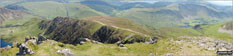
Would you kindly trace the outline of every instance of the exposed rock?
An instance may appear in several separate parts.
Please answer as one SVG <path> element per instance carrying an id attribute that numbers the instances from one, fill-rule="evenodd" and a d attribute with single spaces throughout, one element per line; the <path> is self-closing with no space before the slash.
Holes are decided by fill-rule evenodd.
<path id="1" fill-rule="evenodd" d="M 70 53 L 72 52 L 68 49 L 67 48 L 60 50 L 56 51 L 57 53 L 64 54 L 66 56 L 74 56 L 74 55 Z"/>
<path id="2" fill-rule="evenodd" d="M 36 38 L 37 37 L 32 37 L 31 35 L 30 40 L 27 41 L 29 41 L 36 45 L 38 41 Z M 26 43 L 27 43 L 27 42 L 26 41 Z"/>
<path id="3" fill-rule="evenodd" d="M 147 35 L 142 35 L 137 32 L 135 35 L 136 31 L 130 29 L 124 30 L 121 29 L 123 28 L 117 29 L 120 27 L 115 26 L 115 27 L 107 25 L 99 25 L 101 24 L 93 21 L 85 20 L 78 20 L 66 17 L 56 17 L 55 19 L 51 20 L 48 21 L 44 20 L 39 23 L 39 28 L 42 29 L 46 29 L 46 33 L 45 31 L 44 35 L 49 35 L 48 39 L 50 39 L 64 43 L 69 44 L 75 44 L 73 45 L 80 44 L 84 44 L 84 42 L 89 41 L 93 42 L 94 43 L 100 44 L 104 43 L 108 43 L 112 44 L 117 42 L 120 41 L 120 43 L 128 43 L 141 42 L 145 42 L 146 37 L 145 36 Z M 151 43 L 155 43 L 156 41 L 156 40 L 152 38 L 150 42 Z M 100 27 L 100 28 L 92 30 L 94 29 L 92 28 L 97 28 L 92 26 L 96 26 L 96 25 Z M 126 35 L 123 33 L 127 32 L 134 33 L 132 34 L 128 34 Z M 129 38 L 127 37 L 128 35 L 129 37 Z M 91 40 L 86 40 L 89 39 Z M 92 41 L 93 40 L 95 41 Z"/>
<path id="4" fill-rule="evenodd" d="M 189 37 L 183 36 L 180 38 L 187 38 L 193 40 L 191 42 L 196 44 L 205 49 L 213 51 L 219 50 L 217 51 L 223 50 L 228 51 L 232 50 L 232 44 L 230 43 L 225 42 L 227 41 L 219 40 L 215 40 L 208 37 Z M 187 41 L 185 42 L 189 42 L 191 41 Z"/>
<path id="5" fill-rule="evenodd" d="M 172 53 L 168 53 L 163 55 L 161 56 L 176 56 Z"/>
<path id="6" fill-rule="evenodd" d="M 31 48 L 30 50 L 26 45 L 27 44 L 22 43 L 24 44 L 17 44 L 18 49 L 19 47 L 19 52 L 15 55 L 20 56 L 28 54 L 33 54 L 34 53 Z"/>
<path id="7" fill-rule="evenodd" d="M 122 49 L 129 49 L 123 45 L 125 44 L 118 44 L 119 48 Z"/>
<path id="8" fill-rule="evenodd" d="M 81 46 L 82 45 L 86 43 L 83 41 L 80 42 Z"/>
<path id="9" fill-rule="evenodd" d="M 208 47 L 207 50 L 210 50 L 213 51 L 217 49 L 214 47 Z"/>
<path id="10" fill-rule="evenodd" d="M 117 46 L 121 47 L 124 47 L 124 44 L 120 44 Z"/>
<path id="11" fill-rule="evenodd" d="M 43 41 L 47 40 L 46 37 L 42 36 L 44 35 L 40 33 L 38 36 L 38 39 L 37 44 L 39 44 L 43 43 Z"/>
<path id="12" fill-rule="evenodd" d="M 147 56 L 156 56 L 152 53 L 151 53 Z"/>
<path id="13" fill-rule="evenodd" d="M 56 41 L 62 42 L 68 44 L 80 44 L 81 40 L 80 42 L 80 38 L 90 38 L 91 36 L 91 35 L 85 27 L 87 24 L 87 22 L 80 21 L 67 18 L 68 17 L 58 17 L 56 18 L 50 22 L 48 23 L 43 23 L 46 24 L 51 24 L 47 26 L 49 27 L 48 28 L 47 31 L 43 34 L 48 35 L 50 34 L 52 35 L 51 38 L 49 38 L 47 39 L 52 39 Z M 52 32 L 54 34 L 51 34 Z"/>
<path id="14" fill-rule="evenodd" d="M 103 43 L 93 40 L 90 42 L 97 44 L 103 44 Z"/>
<path id="15" fill-rule="evenodd" d="M 219 48 L 218 51 L 228 51 L 226 48 L 222 47 L 223 48 Z"/>
<path id="16" fill-rule="evenodd" d="M 94 37 L 91 39 L 93 39 L 100 42 L 105 43 L 115 43 L 120 40 L 119 39 L 119 38 L 111 36 L 115 33 L 113 32 L 117 32 L 113 29 L 111 29 L 111 27 L 104 26 L 102 27 L 96 32 L 94 34 L 92 37 Z"/>
<path id="17" fill-rule="evenodd" d="M 157 39 L 158 38 L 152 37 L 154 38 L 150 38 L 149 41 L 144 42 L 147 44 L 153 44 L 157 42 L 156 38 Z"/>

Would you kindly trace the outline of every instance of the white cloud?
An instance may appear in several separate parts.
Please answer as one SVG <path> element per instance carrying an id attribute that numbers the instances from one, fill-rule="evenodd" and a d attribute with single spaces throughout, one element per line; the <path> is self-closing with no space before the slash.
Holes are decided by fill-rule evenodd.
<path id="1" fill-rule="evenodd" d="M 213 4 L 224 6 L 232 6 L 232 1 L 207 1 Z"/>

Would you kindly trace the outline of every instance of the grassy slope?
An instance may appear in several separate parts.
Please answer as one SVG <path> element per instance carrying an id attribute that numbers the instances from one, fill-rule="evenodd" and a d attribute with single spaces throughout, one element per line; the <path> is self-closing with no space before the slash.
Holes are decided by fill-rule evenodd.
<path id="1" fill-rule="evenodd" d="M 76 46 L 68 44 L 63 44 L 62 43 L 51 40 L 50 41 L 46 41 L 43 43 L 39 45 L 35 45 L 29 42 L 28 44 L 29 48 L 33 48 L 31 49 L 36 53 L 31 56 L 40 55 L 62 55 L 55 52 L 61 49 L 67 48 L 71 50 L 72 54 L 76 55 L 74 56 L 92 55 L 101 55 L 99 56 L 106 55 L 143 55 L 141 56 L 149 55 L 151 53 L 158 55 L 166 54 L 167 53 L 172 52 L 172 53 L 176 51 L 178 46 L 175 44 L 170 42 L 166 42 L 170 40 L 163 40 L 158 42 L 158 43 L 150 45 L 142 43 L 128 44 L 124 45 L 129 48 L 127 49 L 120 49 L 117 45 L 111 44 L 96 44 L 88 43 L 84 45 L 78 45 Z M 18 49 L 15 47 L 6 52 L 2 52 L 2 55 L 11 55 L 16 54 Z M 62 44 L 64 47 L 61 47 Z"/>
<path id="2" fill-rule="evenodd" d="M 66 16 L 65 8 L 63 7 L 62 3 L 55 2 L 49 1 L 45 1 L 47 2 L 28 2 L 20 4 L 20 6 L 22 6 L 26 8 L 27 10 L 28 8 L 28 11 L 34 14 L 48 18 L 53 18 L 57 16 Z"/>
<path id="3" fill-rule="evenodd" d="M 97 21 L 102 22 L 102 23 L 110 26 L 114 26 L 125 29 L 128 29 L 138 32 L 149 35 L 153 35 L 152 36 L 156 34 L 155 31 L 156 30 L 152 30 L 154 29 L 143 25 L 138 24 L 128 19 L 124 18 L 111 17 L 107 17 L 103 16 L 104 17 L 100 16 L 97 16 L 99 17 L 92 17 L 82 18 L 82 20 L 86 20 L 96 22 Z"/>
<path id="4" fill-rule="evenodd" d="M 28 45 L 35 53 L 31 56 L 41 55 L 45 56 L 52 55 L 63 55 L 61 54 L 56 53 L 57 50 L 59 50 L 67 48 L 71 50 L 71 53 L 75 55 L 76 56 L 83 56 L 87 55 L 88 56 L 92 55 L 99 56 L 112 56 L 123 55 L 132 56 L 130 55 L 137 56 L 146 56 L 152 54 L 159 55 L 163 55 L 168 53 L 179 54 L 187 54 L 202 55 L 207 53 L 210 55 L 215 55 L 213 51 L 207 51 L 197 47 L 195 44 L 188 43 L 184 44 L 178 44 L 174 42 L 171 42 L 171 39 L 166 39 L 162 40 L 159 40 L 158 43 L 152 44 L 136 43 L 132 44 L 128 44 L 124 45 L 129 49 L 122 49 L 117 46 L 118 45 L 112 44 L 95 44 L 87 42 L 83 45 L 76 45 L 76 46 L 68 44 L 65 44 L 58 42 L 52 40 L 46 41 L 43 43 L 39 45 L 35 45 L 29 42 Z M 8 51 L 4 52 L 1 53 L 4 55 L 10 55 L 18 53 L 14 50 L 18 50 L 18 49 L 14 47 Z M 183 52 L 181 51 L 186 51 L 188 50 L 191 52 Z M 192 49 L 191 51 L 189 50 Z M 201 53 L 200 51 L 201 49 Z M 183 49 L 180 49 L 181 48 Z M 180 51 L 182 52 L 179 52 Z"/>
<path id="5" fill-rule="evenodd" d="M 99 12 L 86 6 L 87 5 L 83 5 L 79 3 L 67 3 L 69 4 L 65 4 L 65 6 L 68 10 L 69 13 L 69 17 L 81 18 L 91 16 L 107 16 L 107 15 L 101 12 Z"/>
<path id="6" fill-rule="evenodd" d="M 91 9 L 88 7 L 79 3 L 69 3 L 63 4 L 65 3 L 60 3 L 52 1 L 43 1 L 41 2 L 28 2 L 20 4 L 20 6 L 24 6 L 27 10 L 33 14 L 45 17 L 50 19 L 54 18 L 58 16 L 68 16 L 66 15 L 68 10 L 68 12 L 69 16 L 72 17 L 78 17 L 78 18 L 90 16 L 104 16 L 106 15 L 100 12 L 94 11 L 96 10 Z M 66 8 L 67 10 L 66 12 Z M 80 16 L 77 16 L 78 15 Z"/>
<path id="7" fill-rule="evenodd" d="M 218 32 L 219 28 L 222 27 L 224 27 L 222 26 L 228 23 L 227 21 L 226 23 L 222 23 L 210 25 L 205 26 L 201 27 L 204 28 L 200 30 L 202 30 L 204 35 L 208 36 L 213 37 L 216 39 L 224 40 L 230 42 L 232 42 L 232 38 L 231 34 Z"/>
<path id="8" fill-rule="evenodd" d="M 75 55 L 101 55 L 99 56 L 106 55 L 143 55 L 141 56 L 149 55 L 150 53 L 158 55 L 161 55 L 169 53 L 175 53 L 178 51 L 180 51 L 179 47 L 185 46 L 187 47 L 183 47 L 182 51 L 186 51 L 191 49 L 196 47 L 195 45 L 191 44 L 190 45 L 188 44 L 180 45 L 170 41 L 172 40 L 170 39 L 161 39 L 163 40 L 159 40 L 158 43 L 147 45 L 149 44 L 140 43 L 128 44 L 124 45 L 129 48 L 127 49 L 121 49 L 117 46 L 113 44 L 96 44 L 88 43 L 84 45 L 78 45 L 76 46 L 68 44 L 64 44 L 54 41 L 47 41 L 42 44 L 38 45 L 34 45 L 29 43 L 29 47 L 32 48 L 35 53 L 35 54 L 32 55 L 59 55 L 61 54 L 57 54 L 56 51 L 62 49 L 66 48 L 71 49 L 71 52 Z M 164 33 L 162 34 L 172 37 L 176 37 L 185 35 L 190 36 L 197 36 L 202 35 L 202 34 L 192 29 L 182 28 L 176 28 L 170 27 L 168 28 L 163 28 L 159 29 L 161 34 L 162 31 Z M 36 33 L 42 31 L 40 30 L 34 30 L 39 28 L 36 26 L 35 26 L 37 21 L 37 23 L 41 20 L 39 19 L 32 19 L 31 21 L 26 24 L 24 24 L 25 27 L 16 27 L 13 29 L 18 29 L 17 32 L 22 32 L 20 33 L 11 33 L 15 35 L 15 36 L 18 35 L 18 36 L 25 35 L 21 37 L 17 37 L 17 39 L 21 39 L 21 40 L 25 39 L 23 37 L 31 34 L 25 33 L 28 32 L 38 34 Z M 16 54 L 18 49 L 14 47 L 8 51 L 4 52 L 1 53 L 4 55 L 9 55 Z M 192 54 L 197 53 L 204 54 L 206 53 L 202 53 L 202 51 L 205 52 L 213 54 L 215 54 L 211 51 L 203 51 L 203 49 L 201 52 L 197 50 L 201 50 L 202 49 L 196 49 L 191 51 L 195 53 L 191 53 Z M 113 22 L 106 20 L 100 22 L 107 23 L 113 25 L 115 25 L 118 21 L 119 20 L 114 20 L 114 18 L 110 19 L 115 21 Z M 103 25 L 92 23 L 90 24 L 96 24 L 92 27 L 87 27 L 92 29 L 94 29 L 89 31 L 94 31 Z M 217 28 L 221 26 L 223 24 L 219 24 L 219 26 L 205 26 L 207 29 L 211 29 L 207 31 L 212 31 L 215 30 L 211 28 Z M 128 28 L 126 26 L 122 26 L 123 25 L 131 25 L 130 21 L 124 20 L 129 23 L 125 23 L 119 23 L 120 27 Z M 212 32 L 212 34 L 220 34 L 215 32 Z M 64 45 L 64 47 L 60 47 L 59 45 Z M 102 19 L 96 19 L 99 17 L 97 17 L 94 19 L 100 20 Z M 221 36 L 219 35 L 213 35 L 216 36 Z M 31 31 L 26 31 L 28 30 L 33 30 Z M 31 36 L 35 36 L 37 35 L 33 35 Z M 135 27 L 136 29 L 138 28 L 136 27 Z M 188 54 L 186 52 L 184 53 Z M 191 48 L 189 47 L 192 46 Z M 3 30 L 2 28 L 1 30 Z M 180 54 L 179 52 L 178 54 Z M 189 46 L 186 46 L 187 45 Z"/>
<path id="9" fill-rule="evenodd" d="M 184 28 L 170 27 L 162 27 L 164 28 L 160 28 L 159 31 L 161 35 L 168 37 L 173 37 L 186 36 L 199 36 L 203 35 L 199 32 L 193 29 L 189 28 Z"/>
<path id="10" fill-rule="evenodd" d="M 24 14 L 22 18 L 12 19 L 4 21 L 2 24 L 3 27 L 9 25 L 21 25 L 28 21 L 32 18 L 36 16 L 33 16 L 28 14 Z"/>
<path id="11" fill-rule="evenodd" d="M 1 33 L 1 39 L 12 42 L 16 41 L 20 41 L 24 39 L 25 36 L 37 36 L 39 32 L 40 33 L 44 31 L 43 30 L 39 30 L 38 23 L 42 20 L 37 18 L 34 18 L 30 19 L 26 19 L 24 20 L 29 20 L 21 26 L 11 27 L 4 28 L 0 28 L 0 31 L 5 33 Z M 15 20 L 11 20 L 13 21 L 8 21 L 2 23 L 6 24 L 10 22 L 15 22 Z"/>
<path id="12" fill-rule="evenodd" d="M 117 16 L 122 17 L 130 18 L 131 19 L 142 24 L 148 25 L 153 27 L 157 27 L 158 29 L 158 27 L 169 26 L 175 26 L 175 24 L 179 23 L 174 21 L 176 21 L 179 19 L 175 19 L 176 17 L 172 15 L 159 14 L 149 13 L 144 13 L 147 12 L 155 12 L 160 10 L 162 9 L 157 8 L 159 9 L 147 8 L 134 8 L 132 9 L 131 9 L 119 12 L 117 15 Z M 168 18 L 173 18 L 172 20 Z"/>

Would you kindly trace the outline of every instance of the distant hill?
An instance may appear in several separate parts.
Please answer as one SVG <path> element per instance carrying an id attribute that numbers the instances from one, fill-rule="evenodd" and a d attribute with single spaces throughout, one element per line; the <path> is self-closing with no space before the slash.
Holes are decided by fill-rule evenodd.
<path id="1" fill-rule="evenodd" d="M 41 1 L 27 1 L 13 4 L 5 6 L 7 8 L 16 10 L 20 10 L 28 12 L 34 15 L 40 16 L 42 17 L 51 19 L 58 16 L 64 16 L 76 18 L 80 18 L 90 16 L 105 16 L 107 15 L 101 12 L 96 11 L 90 8 L 85 5 L 83 5 L 79 3 L 63 3 L 55 1 L 51 0 L 53 1 L 43 1 L 39 0 Z M 79 15 L 79 17 L 76 16 Z"/>
<path id="2" fill-rule="evenodd" d="M 213 8 L 207 5 L 189 4 L 179 4 L 173 3 L 166 6 L 159 8 L 134 8 L 127 10 L 121 11 L 121 12 L 117 14 L 117 16 L 122 17 L 126 17 L 131 19 L 137 22 L 139 22 L 143 24 L 148 25 L 155 27 L 173 26 L 184 27 L 192 27 L 197 24 L 209 24 L 216 23 L 224 21 L 229 20 L 232 18 L 232 13 L 219 10 Z"/>
<path id="3" fill-rule="evenodd" d="M 153 3 L 137 2 L 131 2 L 127 1 L 123 2 L 121 1 L 117 1 L 97 0 L 99 1 L 93 0 L 80 0 L 80 2 L 72 2 L 64 0 L 65 1 L 59 0 L 51 0 L 47 1 L 41 0 L 33 0 L 28 1 L 24 0 L 26 1 L 14 3 L 10 5 L 5 6 L 6 8 L 26 11 L 32 14 L 43 17 L 51 19 L 58 16 L 65 16 L 75 18 L 82 18 L 92 16 L 105 16 L 120 17 L 132 19 L 132 20 L 141 24 L 142 24 L 156 28 L 165 27 L 169 26 L 170 27 L 179 27 L 190 28 L 196 26 L 194 25 L 203 24 L 212 24 L 221 22 L 232 19 L 232 7 L 226 6 L 219 6 L 210 4 L 206 2 L 184 2 L 186 1 L 180 2 L 157 2 Z"/>
<path id="4" fill-rule="evenodd" d="M 24 15 L 25 13 L 21 11 L 10 10 L 5 8 L 0 8 L 0 25 L 1 25 L 3 21 L 13 19 L 18 19 L 23 17 L 23 13 Z"/>
<path id="5" fill-rule="evenodd" d="M 168 26 L 183 27 L 192 27 L 198 24 L 209 24 L 216 23 L 228 20 L 232 18 L 231 8 L 230 8 L 226 6 L 222 6 L 212 5 L 208 3 L 200 2 L 157 2 L 153 4 L 149 3 L 141 2 L 124 2 L 114 1 L 120 4 L 118 5 L 114 5 L 114 3 L 107 1 L 103 0 L 99 1 L 87 0 L 89 1 L 82 1 L 81 3 L 86 5 L 91 8 L 96 10 L 97 11 L 102 12 L 111 16 L 118 17 L 122 17 L 129 18 L 133 20 L 142 24 L 143 24 L 155 27 L 164 27 Z M 221 8 L 226 8 L 224 9 L 219 9 Z"/>

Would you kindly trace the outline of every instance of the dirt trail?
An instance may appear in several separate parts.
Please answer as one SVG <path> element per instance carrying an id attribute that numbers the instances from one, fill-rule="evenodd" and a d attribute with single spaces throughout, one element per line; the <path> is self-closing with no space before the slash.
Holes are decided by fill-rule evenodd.
<path id="1" fill-rule="evenodd" d="M 149 36 L 147 35 L 136 31 L 130 30 L 132 29 L 123 28 L 112 25 L 110 25 L 110 26 L 115 28 L 124 30 L 132 32 L 146 36 Z M 96 21 L 93 21 L 103 25 L 107 25 L 99 21 L 94 20 Z"/>

